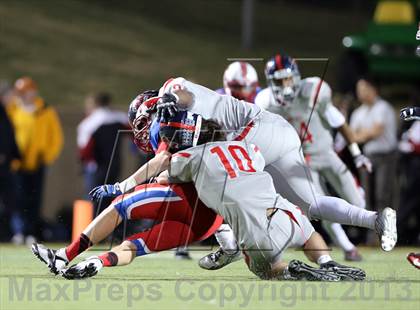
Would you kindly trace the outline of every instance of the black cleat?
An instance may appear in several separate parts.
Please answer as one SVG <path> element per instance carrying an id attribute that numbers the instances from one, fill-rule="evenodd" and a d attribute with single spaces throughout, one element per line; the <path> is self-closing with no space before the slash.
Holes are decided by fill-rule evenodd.
<path id="1" fill-rule="evenodd" d="M 52 273 L 56 275 L 63 269 L 67 266 L 68 262 L 67 258 L 58 253 L 62 250 L 57 251 L 52 249 L 50 249 L 41 244 L 33 243 L 31 249 L 34 255 L 41 261 L 46 264 L 49 269 Z"/>
<path id="2" fill-rule="evenodd" d="M 360 281 L 365 280 L 366 276 L 366 273 L 362 269 L 354 267 L 342 265 L 334 261 L 331 261 L 320 265 L 321 269 L 328 270 L 335 272 L 336 274 L 340 276 L 341 280 L 346 281 Z"/>
<path id="3" fill-rule="evenodd" d="M 341 280 L 341 278 L 338 274 L 333 271 L 328 269 L 318 268 L 313 267 L 306 264 L 300 261 L 296 260 L 292 260 L 288 266 L 288 271 L 293 279 L 299 280 L 316 281 L 324 281 L 337 282 Z"/>

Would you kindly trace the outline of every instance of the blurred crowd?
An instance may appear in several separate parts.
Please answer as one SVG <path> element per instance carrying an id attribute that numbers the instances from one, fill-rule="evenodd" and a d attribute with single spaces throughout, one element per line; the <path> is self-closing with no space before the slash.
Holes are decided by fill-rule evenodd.
<path id="1" fill-rule="evenodd" d="M 46 172 L 59 156 L 63 148 L 64 138 L 60 119 L 54 107 L 45 102 L 41 96 L 36 82 L 31 77 L 23 77 L 16 80 L 13 85 L 3 81 L 0 86 L 0 211 L 3 224 L 2 234 L 8 230 L 3 228 L 8 226 L 10 234 L 10 241 L 15 244 L 31 244 L 38 239 L 43 239 L 44 223 L 40 217 L 43 199 Z M 121 164 L 121 144 L 115 142 L 119 130 L 128 128 L 127 113 L 111 109 L 110 105 L 112 100 L 111 95 L 105 92 L 101 92 L 96 94 L 88 95 L 85 102 L 85 117 L 80 123 L 77 130 L 78 160 L 80 164 L 85 184 L 86 199 L 89 191 L 95 186 L 101 184 L 106 180 L 110 182 L 116 182 L 120 172 Z M 3 235 L 1 240 L 5 240 Z"/>
<path id="2" fill-rule="evenodd" d="M 389 205 L 398 210 L 400 243 L 420 243 L 418 227 L 420 223 L 420 122 L 408 122 L 403 124 L 399 121 L 394 106 L 382 97 L 380 89 L 375 81 L 369 78 L 361 78 L 355 86 L 355 96 L 336 95 L 334 103 L 346 117 L 355 134 L 356 141 L 363 149 L 363 153 L 371 159 L 373 166 L 373 173 L 364 173 L 356 169 L 340 134 L 335 134 L 335 149 L 362 185 L 369 210 L 380 210 Z M 0 213 L 4 226 L 9 226 L 11 241 L 16 244 L 31 243 L 38 239 L 42 239 L 42 222 L 40 217 L 46 172 L 51 164 L 55 162 L 62 150 L 64 141 L 60 120 L 55 109 L 41 97 L 38 86 L 34 80 L 29 77 L 18 78 L 13 84 L 1 83 L 0 91 Z M 117 182 L 121 171 L 121 143 L 117 143 L 120 131 L 129 129 L 126 113 L 111 109 L 112 98 L 109 93 L 102 92 L 86 96 L 85 105 L 85 116 L 80 122 L 77 129 L 78 160 L 82 169 L 86 199 L 89 190 L 100 184 Z M 417 97 L 406 105 L 420 105 Z M 240 89 L 241 85 L 233 85 L 232 93 Z M 251 86 L 259 89 L 259 84 L 255 83 Z M 230 89 L 227 84 L 222 90 Z M 368 235 L 366 242 L 370 242 Z"/>

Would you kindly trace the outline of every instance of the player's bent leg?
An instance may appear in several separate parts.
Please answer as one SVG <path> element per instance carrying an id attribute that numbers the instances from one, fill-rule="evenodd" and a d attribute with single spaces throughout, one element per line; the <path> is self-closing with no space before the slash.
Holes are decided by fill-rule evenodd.
<path id="1" fill-rule="evenodd" d="M 318 219 L 322 219 L 343 224 L 368 228 L 376 231 L 381 241 L 381 248 L 385 251 L 389 251 L 393 249 L 397 241 L 396 214 L 395 210 L 390 208 L 386 208 L 379 213 L 362 209 L 352 205 L 341 199 L 333 197 L 323 196 L 317 198 L 317 203 L 312 205 L 309 212 L 310 216 Z"/>
<path id="2" fill-rule="evenodd" d="M 349 239 L 347 235 L 341 225 L 337 223 L 333 223 L 328 221 L 322 221 L 322 225 L 325 230 L 328 234 L 334 243 L 340 247 L 344 252 L 345 260 L 356 261 L 360 261 L 362 258 L 358 252 L 357 248 Z M 324 169 L 321 167 L 312 167 L 311 172 L 312 177 L 315 187 L 320 194 L 325 195 L 324 193 L 328 190 L 325 185 L 325 181 L 328 181 L 330 184 L 334 182 L 339 182 L 339 180 L 333 179 L 330 177 L 333 175 L 326 172 L 331 171 L 336 171 L 337 169 L 327 167 L 329 168 Z M 319 162 L 329 162 L 328 158 L 322 160 L 318 159 Z M 339 169 L 342 166 L 338 166 Z M 346 167 L 343 168 L 347 169 Z"/>
<path id="3" fill-rule="evenodd" d="M 381 240 L 381 246 L 383 250 L 388 251 L 392 250 L 396 243 L 397 237 L 395 213 L 392 209 L 388 208 L 378 215 L 374 212 L 362 209 L 352 205 L 340 198 L 324 196 L 318 196 L 312 182 L 310 172 L 304 162 L 303 157 L 298 148 L 292 148 L 275 161 L 271 162 L 269 166 L 266 167 L 266 171 L 272 175 L 276 190 L 291 202 L 301 207 L 308 216 L 321 219 L 348 225 L 363 227 L 376 230 Z"/>

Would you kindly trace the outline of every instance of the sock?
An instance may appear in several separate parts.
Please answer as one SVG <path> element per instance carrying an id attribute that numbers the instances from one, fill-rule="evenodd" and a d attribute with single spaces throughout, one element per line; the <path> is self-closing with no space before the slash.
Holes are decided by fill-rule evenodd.
<path id="1" fill-rule="evenodd" d="M 330 256 L 331 255 L 326 254 L 325 255 L 321 255 L 317 260 L 317 264 L 319 265 L 324 264 L 333 260 L 332 259 Z"/>
<path id="2" fill-rule="evenodd" d="M 217 230 L 214 234 L 219 244 L 223 251 L 230 255 L 236 254 L 238 250 L 236 239 L 233 232 L 231 228 L 228 224 L 222 224 Z"/>
<path id="3" fill-rule="evenodd" d="M 362 209 L 350 204 L 344 200 L 339 198 L 326 196 L 321 196 L 316 198 L 316 203 L 311 205 L 309 211 L 309 215 L 317 219 L 327 220 L 331 222 L 335 222 L 346 225 L 363 227 L 375 230 L 375 222 L 378 214 L 375 212 Z"/>
<path id="4" fill-rule="evenodd" d="M 97 257 L 102 261 L 104 267 L 109 267 L 116 266 L 118 263 L 118 256 L 113 252 L 108 252 Z"/>
<path id="5" fill-rule="evenodd" d="M 83 252 L 91 246 L 92 244 L 90 240 L 86 235 L 82 233 L 79 237 L 68 246 L 66 247 L 65 252 L 66 255 L 69 261 L 73 260 L 76 256 Z"/>
<path id="6" fill-rule="evenodd" d="M 356 246 L 350 241 L 343 228 L 340 224 L 336 223 L 332 223 L 328 221 L 322 221 L 322 225 L 335 244 L 345 251 L 347 252 L 353 250 Z"/>

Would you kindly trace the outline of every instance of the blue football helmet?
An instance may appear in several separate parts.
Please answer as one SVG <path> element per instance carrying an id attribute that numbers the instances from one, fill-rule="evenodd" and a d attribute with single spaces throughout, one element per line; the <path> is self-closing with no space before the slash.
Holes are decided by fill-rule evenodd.
<path id="1" fill-rule="evenodd" d="M 266 63 L 265 72 L 267 84 L 271 89 L 275 98 L 280 104 L 284 104 L 291 103 L 295 97 L 298 89 L 301 77 L 298 67 L 294 59 L 287 55 L 282 55 L 278 54 L 273 57 Z"/>

